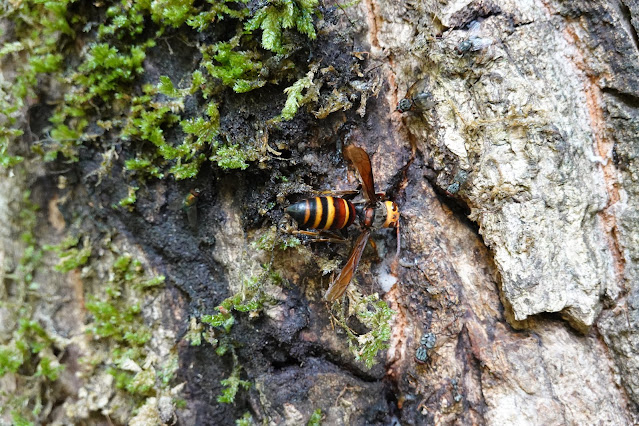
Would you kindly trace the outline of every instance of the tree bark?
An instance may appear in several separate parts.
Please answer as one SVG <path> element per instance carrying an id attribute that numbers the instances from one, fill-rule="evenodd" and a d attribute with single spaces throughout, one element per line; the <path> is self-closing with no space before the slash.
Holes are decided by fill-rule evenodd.
<path id="1" fill-rule="evenodd" d="M 141 186 L 133 211 L 112 208 L 126 186 L 120 173 L 125 157 L 115 159 L 115 170 L 98 181 L 93 173 L 105 158 L 96 146 L 86 145 L 77 163 L 45 165 L 34 158 L 0 178 L 0 259 L 4 262 L 0 341 L 6 346 L 19 327 L 16 299 L 27 306 L 31 317 L 51 336 L 51 355 L 65 368 L 57 380 L 42 385 L 43 421 L 66 423 L 123 423 L 232 424 L 248 411 L 256 424 L 306 424 L 318 408 L 324 424 L 637 424 L 639 397 L 639 180 L 639 3 L 632 1 L 407 1 L 367 0 L 348 7 L 327 2 L 315 25 L 319 34 L 310 51 L 360 90 L 347 106 L 318 119 L 307 110 L 271 132 L 265 142 L 288 158 L 251 163 L 247 170 L 225 171 L 208 162 L 191 182 L 151 179 Z M 333 273 L 344 264 L 357 232 L 353 227 L 347 244 L 311 244 L 288 250 L 266 250 L 256 245 L 264 235 L 280 235 L 285 207 L 308 190 L 343 190 L 356 188 L 357 177 L 341 158 L 342 145 L 357 144 L 369 153 L 378 192 L 387 190 L 400 207 L 401 254 L 395 259 L 395 232 L 381 230 L 373 234 L 380 260 L 366 250 L 352 286 L 363 294 L 379 293 L 394 312 L 388 349 L 379 353 L 371 370 L 354 358 L 345 329 L 338 325 L 340 312 L 321 299 Z M 114 282 L 113 262 L 124 254 L 140 259 L 147 275 L 166 275 L 165 287 L 138 294 L 126 286 L 121 300 L 140 305 L 141 324 L 152 333 L 144 346 L 146 364 L 130 366 L 130 372 L 165 369 L 175 359 L 178 367 L 167 386 L 155 384 L 134 409 L 107 369 L 114 345 L 86 334 L 94 320 L 85 307 Z M 80 232 L 92 246 L 91 261 L 66 273 L 55 272 L 56 256 L 48 250 L 34 273 L 37 284 L 18 297 L 14 280 L 28 245 L 17 237 L 24 231 L 25 188 L 38 206 L 33 231 L 40 244 L 59 244 L 66 235 Z M 212 339 L 195 347 L 185 338 L 204 315 L 215 315 L 222 301 L 245 290 L 252 277 L 264 277 L 264 267 L 277 273 L 284 284 L 267 281 L 263 308 L 255 314 L 232 312 L 236 322 L 227 334 L 219 327 L 203 328 L 232 351 L 217 356 Z M 282 105 L 281 88 L 264 87 L 241 97 L 226 95 L 221 128 L 244 135 L 244 127 L 274 115 L 271 97 Z M 145 82 L 167 74 L 180 80 L 189 72 L 190 51 L 175 38 L 167 40 L 175 53 L 168 65 L 164 48 L 152 50 L 145 61 Z M 414 82 L 422 80 L 434 102 L 431 109 L 401 113 L 395 108 Z M 25 127 L 37 135 L 46 131 L 46 122 L 37 116 L 45 96 L 23 109 Z M 232 405 L 217 400 L 235 369 L 251 388 L 240 388 Z M 178 206 L 190 188 L 200 188 L 195 229 Z M 2 376 L 0 389 L 10 394 L 29 384 L 23 371 Z M 490 47 L 459 53 L 461 41 L 490 40 Z M 361 335 L 368 330 L 352 317 L 346 323 Z M 480 33 L 468 34 L 472 21 L 480 21 Z M 60 89 L 41 81 L 42 93 Z M 3 73 L 7 79 L 12 67 L 4 64 Z M 324 86 L 321 100 L 332 95 Z"/>

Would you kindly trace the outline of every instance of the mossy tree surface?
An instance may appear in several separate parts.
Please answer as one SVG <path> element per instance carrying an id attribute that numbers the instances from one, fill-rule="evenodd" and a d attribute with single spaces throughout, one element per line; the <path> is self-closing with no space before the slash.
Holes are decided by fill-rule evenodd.
<path id="1" fill-rule="evenodd" d="M 324 274 L 337 270 L 349 247 L 309 247 L 279 232 L 286 202 L 320 189 L 351 188 L 339 153 L 345 137 L 363 119 L 369 98 L 381 90 L 376 66 L 366 61 L 365 46 L 355 46 L 353 36 L 359 31 L 340 7 L 320 5 L 316 0 L 228 1 L 118 1 L 102 2 L 29 0 L 2 5 L 0 99 L 0 160 L 7 185 L 33 188 L 32 193 L 7 193 L 6 218 L 21 217 L 8 229 L 23 242 L 13 244 L 17 263 L 4 265 L 1 314 L 14 319 L 2 328 L 0 355 L 2 421 L 17 423 L 110 421 L 118 423 L 145 424 L 174 421 L 221 424 L 247 424 L 273 416 L 254 405 L 273 384 L 265 374 L 274 367 L 290 369 L 310 358 L 315 367 L 299 370 L 319 388 L 325 379 L 338 384 L 340 375 L 329 360 L 341 360 L 357 373 L 346 381 L 362 389 L 369 404 L 382 389 L 379 353 L 387 347 L 393 311 L 383 302 L 352 293 L 352 313 L 320 303 Z M 335 394 L 316 398 L 301 416 L 315 425 Z M 317 278 L 296 287 L 300 269 Z M 185 201 L 194 188 L 200 188 L 197 199 Z M 12 386 L 30 390 L 11 393 Z M 328 352 L 322 340 L 331 340 Z"/>
<path id="2" fill-rule="evenodd" d="M 636 41 L 638 6 L 632 2 L 539 0 L 438 2 L 274 0 L 7 0 L 0 7 L 0 423 L 15 424 L 448 424 L 637 424 L 639 348 L 638 290 L 639 190 L 636 165 L 639 129 L 639 52 Z M 359 233 L 356 225 L 343 234 L 348 244 L 310 242 L 303 236 L 284 233 L 295 226 L 282 211 L 290 203 L 328 191 L 357 189 L 358 177 L 341 155 L 344 144 L 356 144 L 370 153 L 376 188 L 401 207 L 400 239 L 387 229 L 370 233 L 378 249 L 367 248 L 343 300 L 329 305 L 321 298 Z M 402 114 L 394 108 L 410 87 L 419 87 L 430 109 Z M 458 46 L 482 40 L 491 46 L 462 53 Z"/>

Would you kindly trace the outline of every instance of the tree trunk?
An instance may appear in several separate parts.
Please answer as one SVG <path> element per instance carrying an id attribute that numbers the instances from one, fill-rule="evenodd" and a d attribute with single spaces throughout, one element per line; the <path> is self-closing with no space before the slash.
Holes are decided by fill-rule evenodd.
<path id="1" fill-rule="evenodd" d="M 5 113 L 3 129 L 21 129 L 9 151 L 26 159 L 7 169 L 0 180 L 2 286 L 0 319 L 0 418 L 7 424 L 24 421 L 66 424 L 291 424 L 637 424 L 639 389 L 639 180 L 639 3 L 632 1 L 365 1 L 347 6 L 325 1 L 313 19 L 317 39 L 306 39 L 306 29 L 285 27 L 284 44 L 259 60 L 247 94 L 205 66 L 206 46 L 226 41 L 252 21 L 229 14 L 201 33 L 190 32 L 185 20 L 165 29 L 132 79 L 117 81 L 120 96 L 91 98 L 77 142 L 54 161 L 42 162 L 38 147 L 55 139 L 53 113 L 78 84 L 71 72 L 90 73 L 78 65 L 101 35 L 96 26 L 112 20 L 104 5 L 78 1 L 65 12 L 75 37 L 58 30 L 59 49 L 67 55 L 61 72 L 41 72 L 17 113 Z M 375 230 L 345 297 L 337 304 L 323 301 L 324 291 L 346 262 L 359 231 L 357 223 L 343 233 L 347 243 L 312 242 L 288 233 L 295 226 L 284 207 L 322 192 L 357 189 L 359 176 L 342 157 L 342 146 L 360 146 L 370 155 L 376 188 L 400 205 L 399 240 L 393 230 Z M 173 148 L 193 136 L 169 114 L 220 123 L 214 141 L 194 148 L 204 159 L 197 175 L 185 181 L 167 171 L 183 160 L 151 155 L 160 172 L 134 170 L 128 160 L 142 158 L 165 138 Z M 196 90 L 141 98 L 143 84 L 157 85 L 167 75 L 179 90 L 198 68 L 212 73 Z M 27 48 L 2 56 L 3 94 L 18 83 Z M 170 106 L 155 126 L 161 133 L 145 136 L 138 107 Z M 19 37 L 24 13 L 5 13 L 3 43 L 8 50 Z M 243 35 L 231 51 L 268 51 L 268 40 Z M 153 7 L 171 9 L 171 2 L 153 2 L 141 37 L 164 25 L 153 18 Z M 282 111 L 297 86 L 299 110 L 290 122 Z M 427 99 L 425 109 L 395 110 L 400 99 Z M 248 2 L 246 14 L 257 16 L 267 3 Z M 236 149 L 245 150 L 241 167 L 228 166 Z M 223 54 L 208 51 L 209 59 L 218 67 Z M 212 99 L 220 113 L 204 112 Z M 67 115 L 69 127 L 80 119 Z"/>

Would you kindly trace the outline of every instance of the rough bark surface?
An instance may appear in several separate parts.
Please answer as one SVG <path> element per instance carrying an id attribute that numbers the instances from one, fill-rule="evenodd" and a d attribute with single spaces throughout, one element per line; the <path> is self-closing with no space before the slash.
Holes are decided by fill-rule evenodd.
<path id="1" fill-rule="evenodd" d="M 303 425 L 320 408 L 326 425 L 372 424 L 631 424 L 639 422 L 639 35 L 639 3 L 632 1 L 416 1 L 366 0 L 345 9 L 327 3 L 316 47 L 340 69 L 350 66 L 353 53 L 368 55 L 356 84 L 372 86 L 358 110 L 338 111 L 319 121 L 306 114 L 270 135 L 272 144 L 288 154 L 287 160 L 234 173 L 205 167 L 194 182 L 152 181 L 140 191 L 134 211 L 113 210 L 110 205 L 122 196 L 116 171 L 98 183 L 92 173 L 104 158 L 88 147 L 70 172 L 35 166 L 27 174 L 6 173 L 0 181 L 0 255 L 2 282 L 16 266 L 21 248 L 15 203 L 24 188 L 33 188 L 32 198 L 41 206 L 36 233 L 46 244 L 58 243 L 67 229 L 76 226 L 107 239 L 117 252 L 135 253 L 148 268 L 167 276 L 166 288 L 141 300 L 144 323 L 153 329 L 148 363 L 159 366 L 175 354 L 180 362 L 173 388 L 185 402 L 185 408 L 162 410 L 168 394 L 154 395 L 137 413 L 124 412 L 110 374 L 88 374 L 78 360 L 93 351 L 84 327 L 87 318 L 83 293 L 108 281 L 109 268 L 50 273 L 55 261 L 45 256 L 45 269 L 37 276 L 39 297 L 29 299 L 43 327 L 53 336 L 66 368 L 52 393 L 57 401 L 48 419 L 53 422 L 143 422 L 229 425 L 249 411 L 257 423 Z M 341 146 L 354 143 L 370 153 L 378 191 L 390 189 L 401 210 L 401 255 L 394 260 L 395 234 L 384 230 L 374 234 L 381 262 L 366 251 L 353 284 L 364 294 L 379 292 L 395 312 L 389 350 L 380 353 L 372 370 L 353 359 L 345 334 L 333 325 L 331 308 L 321 299 L 330 278 L 321 274 L 326 261 L 345 262 L 350 245 L 326 244 L 272 253 L 254 248 L 257 237 L 278 223 L 291 199 L 277 187 L 274 171 L 317 190 L 354 188 L 358 179 L 341 159 Z M 231 333 L 237 361 L 216 355 L 211 345 L 191 346 L 182 339 L 192 317 L 214 313 L 214 308 L 245 285 L 246 276 L 258 275 L 268 263 L 290 286 L 268 286 L 269 304 L 257 318 L 239 315 Z M 243 136 L 255 130 L 243 128 L 245 116 L 272 117 L 272 98 L 280 92 L 266 87 L 246 105 L 230 97 L 225 107 L 238 111 L 236 120 L 221 124 Z M 159 47 L 145 60 L 149 81 L 187 69 L 191 52 L 180 43 L 171 62 Z M 425 78 L 435 103 L 431 110 L 400 114 L 394 108 L 414 82 Z M 234 405 L 216 402 L 224 380 L 238 363 L 252 389 L 239 392 Z M 198 205 L 198 229 L 192 229 L 179 209 L 171 209 L 192 186 L 204 189 Z M 468 24 L 480 20 L 480 36 L 494 41 L 487 49 L 460 54 L 454 49 L 468 37 Z M 0 339 L 9 339 L 17 321 L 0 305 Z M 45 127 L 33 109 L 24 112 L 35 135 Z M 10 393 L 20 385 L 10 373 L 0 380 L 0 389 Z M 113 253 L 93 253 L 106 264 Z M 61 172 L 66 178 L 65 186 L 56 180 Z M 13 288 L 5 283 L 4 298 Z"/>

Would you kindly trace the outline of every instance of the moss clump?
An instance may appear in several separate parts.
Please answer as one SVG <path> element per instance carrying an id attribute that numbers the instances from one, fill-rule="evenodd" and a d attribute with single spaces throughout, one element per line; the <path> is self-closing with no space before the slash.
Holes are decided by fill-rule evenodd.
<path id="1" fill-rule="evenodd" d="M 35 272 L 41 265 L 41 260 L 43 256 L 43 252 L 35 236 L 34 229 L 36 225 L 38 208 L 40 207 L 30 200 L 31 192 L 26 190 L 22 195 L 22 199 L 18 203 L 18 211 L 19 225 L 21 230 L 20 239 L 25 245 L 17 267 L 14 271 L 11 271 L 5 276 L 10 280 L 14 281 L 17 285 L 19 290 L 17 293 L 19 298 L 26 297 L 25 291 L 37 289 L 38 285 L 34 281 L 34 276 Z M 18 300 L 19 306 L 22 300 Z"/>
<path id="2" fill-rule="evenodd" d="M 150 338 L 150 332 L 144 327 L 138 328 L 139 324 L 135 321 L 141 312 L 140 304 L 135 304 L 122 309 L 117 302 L 120 295 L 111 288 L 107 288 L 107 293 L 111 296 L 104 300 L 92 300 L 87 303 L 87 311 L 93 315 L 93 320 L 88 332 L 98 338 L 110 338 L 118 343 L 129 344 L 136 346 L 144 345 Z"/>
<path id="3" fill-rule="evenodd" d="M 163 284 L 166 278 L 162 275 L 156 276 L 151 278 L 147 278 L 144 273 L 144 269 L 141 262 L 130 255 L 126 254 L 118 257 L 113 263 L 112 270 L 115 275 L 113 279 L 117 281 L 121 281 L 126 282 L 126 284 L 136 289 L 145 289 L 155 287 Z"/>
<path id="4" fill-rule="evenodd" d="M 138 45 L 130 45 L 122 44 L 119 48 L 104 42 L 96 42 L 91 45 L 83 61 L 75 71 L 69 81 L 71 87 L 64 97 L 64 101 L 50 119 L 53 125 L 49 145 L 46 149 L 45 160 L 54 160 L 60 152 L 69 160 L 77 160 L 76 147 L 92 139 L 91 135 L 83 134 L 89 122 L 87 117 L 89 113 L 95 110 L 97 105 L 108 104 L 115 101 L 116 113 L 120 102 L 130 102 L 126 95 L 122 95 L 131 84 L 143 71 L 142 63 L 146 57 L 146 50 L 154 45 L 154 40 L 147 40 Z"/>
<path id="5" fill-rule="evenodd" d="M 365 364 L 367 368 L 371 368 L 375 364 L 377 354 L 381 351 L 387 349 L 391 334 L 391 321 L 396 312 L 390 309 L 384 300 L 379 300 L 379 296 L 377 293 L 364 297 L 355 290 L 348 290 L 352 306 L 351 310 L 362 325 L 370 330 L 366 334 L 357 335 L 346 323 L 346 319 L 342 309 L 339 309 L 340 315 L 336 322 L 346 331 L 349 341 L 349 348 L 356 360 Z"/>
<path id="6" fill-rule="evenodd" d="M 126 254 L 117 257 L 112 264 L 103 297 L 91 296 L 85 307 L 92 317 L 86 329 L 97 344 L 108 347 L 109 357 L 93 367 L 102 369 L 115 378 L 115 386 L 133 396 L 135 405 L 142 404 L 145 397 L 158 395 L 159 391 L 167 386 L 177 365 L 169 366 L 158 372 L 153 365 L 147 362 L 149 354 L 147 346 L 152 336 L 152 330 L 143 322 L 141 302 L 136 300 L 144 294 L 140 292 L 160 285 L 164 280 L 163 276 L 147 278 L 141 262 L 130 255 Z"/>
<path id="7" fill-rule="evenodd" d="M 208 72 L 211 77 L 221 80 L 222 84 L 231 87 L 236 93 L 243 93 L 264 86 L 267 82 L 260 78 L 259 74 L 263 67 L 263 63 L 257 59 L 263 56 L 256 52 L 248 51 L 239 51 L 233 50 L 240 46 L 242 34 L 233 37 L 229 42 L 220 42 L 202 49 L 203 60 L 202 65 Z"/>
<path id="8" fill-rule="evenodd" d="M 321 426 L 322 414 L 322 413 L 321 409 L 316 409 L 312 414 L 307 423 L 307 426 Z"/>
<path id="9" fill-rule="evenodd" d="M 254 424 L 252 416 L 247 411 L 242 417 L 242 418 L 236 420 L 236 426 L 251 426 Z"/>
<path id="10" fill-rule="evenodd" d="M 256 317 L 265 304 L 269 299 L 265 288 L 269 284 L 281 285 L 282 277 L 276 272 L 271 269 L 270 265 L 263 265 L 263 270 L 259 275 L 244 279 L 242 287 L 240 291 L 232 296 L 227 298 L 217 307 L 218 313 L 213 315 L 202 315 L 201 321 L 215 327 L 222 328 L 226 333 L 230 332 L 231 328 L 235 322 L 233 311 L 248 313 L 252 317 Z"/>
<path id="11" fill-rule="evenodd" d="M 300 239 L 291 234 L 278 234 L 277 228 L 274 226 L 262 232 L 251 245 L 253 248 L 270 252 L 277 248 L 281 250 L 285 250 L 289 248 L 295 248 L 301 245 Z"/>
<path id="12" fill-rule="evenodd" d="M 0 166 L 11 167 L 23 161 L 23 156 L 16 154 L 16 143 L 23 132 L 18 119 L 36 96 L 34 89 L 38 80 L 38 75 L 45 73 L 57 73 L 62 69 L 63 56 L 59 49 L 62 40 L 69 39 L 75 35 L 68 14 L 68 7 L 74 0 L 61 0 L 59 1 L 28 1 L 6 2 L 0 10 L 0 19 L 12 22 L 12 30 L 15 35 L 14 39 L 7 39 L 0 49 L 0 63 L 8 73 L 0 75 Z M 6 74 L 14 74 L 11 81 L 4 80 Z"/>
<path id="13" fill-rule="evenodd" d="M 309 73 L 304 77 L 298 80 L 291 86 L 285 89 L 284 91 L 287 95 L 287 99 L 280 115 L 277 119 L 285 120 L 289 120 L 293 118 L 297 112 L 300 105 L 308 103 L 311 100 L 317 100 L 319 94 L 315 91 L 309 91 L 308 89 L 314 88 L 312 80 L 314 73 L 313 71 L 309 71 Z M 307 91 L 304 96 L 301 92 L 305 90 Z"/>
<path id="14" fill-rule="evenodd" d="M 4 317 L 8 319 L 3 328 L 9 335 L 3 335 L 0 345 L 0 377 L 12 375 L 17 387 L 17 392 L 0 395 L 0 416 L 10 413 L 13 424 L 28 424 L 41 418 L 44 409 L 42 401 L 47 399 L 47 390 L 53 387 L 64 367 L 55 354 L 60 345 L 35 317 L 33 305 L 39 298 L 39 285 L 35 280 L 37 271 L 42 265 L 43 250 L 38 243 L 34 231 L 37 219 L 38 206 L 30 200 L 30 192 L 26 191 L 15 204 L 16 215 L 19 219 L 17 226 L 21 231 L 22 253 L 19 261 L 13 270 L 6 271 L 4 284 L 7 291 L 2 294 L 0 305 L 5 312 Z"/>
<path id="15" fill-rule="evenodd" d="M 251 148 L 242 150 L 238 144 L 232 145 L 228 145 L 219 147 L 216 143 L 214 146 L 215 154 L 208 159 L 217 163 L 219 167 L 226 169 L 239 169 L 244 170 L 249 167 L 247 161 L 252 161 L 256 159 L 257 155 L 255 151 Z"/>
<path id="16" fill-rule="evenodd" d="M 290 44 L 286 39 L 286 35 L 284 30 L 295 28 L 301 33 L 306 35 L 312 40 L 316 38 L 315 29 L 313 25 L 313 16 L 316 12 L 316 8 L 318 4 L 318 0 L 271 0 L 257 11 L 245 25 L 245 29 L 251 31 L 261 29 L 262 33 L 261 43 L 264 48 L 280 54 L 285 53 L 291 50 Z"/>
<path id="17" fill-rule="evenodd" d="M 234 402 L 235 398 L 240 387 L 247 390 L 251 387 L 251 382 L 240 379 L 241 367 L 237 364 L 237 360 L 235 357 L 235 365 L 233 370 L 231 374 L 227 379 L 223 379 L 221 383 L 224 387 L 221 395 L 217 397 L 217 402 L 230 404 Z"/>
<path id="18" fill-rule="evenodd" d="M 225 299 L 216 309 L 218 313 L 202 315 L 200 319 L 201 323 L 206 324 L 213 328 L 204 330 L 196 323 L 192 325 L 188 338 L 192 345 L 199 345 L 202 337 L 213 346 L 218 356 L 223 356 L 229 351 L 233 352 L 234 345 L 230 337 L 231 330 L 236 321 L 234 312 L 249 313 L 250 319 L 258 316 L 264 305 L 269 299 L 265 289 L 268 282 L 279 283 L 283 280 L 278 274 L 270 270 L 266 265 L 263 272 L 257 276 L 245 279 L 241 291 Z"/>
<path id="19" fill-rule="evenodd" d="M 88 238 L 83 239 L 82 248 L 78 248 L 79 241 L 78 237 L 69 236 L 57 245 L 45 245 L 43 249 L 52 251 L 58 254 L 60 261 L 54 268 L 57 271 L 65 273 L 84 265 L 88 260 L 91 254 L 91 250 L 90 243 Z"/>
<path id="20" fill-rule="evenodd" d="M 14 332 L 11 342 L 7 345 L 0 346 L 0 378 L 8 373 L 18 373 L 19 371 L 24 375 L 28 375 L 35 378 L 42 377 L 52 382 L 58 379 L 60 371 L 64 368 L 52 354 L 49 348 L 53 345 L 53 340 L 37 322 L 33 320 L 29 320 L 23 317 L 19 319 L 19 326 Z"/>
<path id="21" fill-rule="evenodd" d="M 35 421 L 41 416 L 43 408 L 42 400 L 47 398 L 47 389 L 53 387 L 53 383 L 57 381 L 64 367 L 53 353 L 54 341 L 37 321 L 29 319 L 29 311 L 21 310 L 18 326 L 7 344 L 0 345 L 0 378 L 12 373 L 17 386 L 17 392 L 9 395 L 2 395 L 0 407 L 0 417 L 10 411 L 14 423 L 30 424 L 31 419 Z"/>
<path id="22" fill-rule="evenodd" d="M 21 53 L 29 58 L 17 88 L 0 100 L 8 107 L 1 109 L 8 115 L 0 127 L 0 165 L 11 166 L 22 160 L 11 153 L 9 147 L 21 134 L 16 119 L 23 101 L 33 91 L 39 74 L 46 74 L 59 79 L 67 86 L 66 93 L 51 117 L 51 128 L 47 136 L 33 148 L 49 161 L 61 155 L 68 160 L 77 160 L 78 146 L 95 141 L 109 143 L 88 131 L 92 121 L 110 124 L 106 130 L 112 135 L 135 143 L 136 157 L 126 159 L 125 166 L 136 178 L 162 178 L 169 174 L 181 180 L 194 177 L 207 158 L 222 169 L 246 169 L 251 161 L 258 159 L 255 143 L 235 141 L 230 135 L 220 138 L 220 119 L 216 99 L 220 94 L 219 82 L 240 93 L 256 89 L 270 82 L 278 83 L 296 73 L 292 62 L 284 58 L 294 50 L 292 30 L 315 39 L 313 18 L 317 13 L 317 1 L 271 1 L 252 12 L 244 6 L 248 0 L 188 1 L 120 2 L 108 7 L 104 14 L 106 20 L 98 26 L 94 40 L 82 40 L 89 46 L 76 63 L 61 61 L 67 52 L 59 51 L 61 37 L 74 38 L 80 31 L 83 17 L 74 15 L 68 6 L 72 1 L 44 2 L 27 0 L 11 5 L 6 15 L 16 23 L 15 41 L 7 44 L 0 52 L 0 58 Z M 171 29 L 189 27 L 197 31 L 205 31 L 214 23 L 224 20 L 237 21 L 237 35 L 230 39 L 201 45 L 202 61 L 193 69 L 191 85 L 185 89 L 175 89 L 167 76 L 162 76 L 157 87 L 146 85 L 136 96 L 136 80 L 144 73 L 143 63 L 149 50 L 160 36 Z M 183 116 L 183 102 L 187 95 L 209 99 L 205 117 Z M 292 117 L 300 100 L 301 81 L 289 95 L 289 101 L 282 117 L 287 120 Z M 167 142 L 165 132 L 179 123 L 186 136 L 183 143 L 175 145 Z M 127 208 L 136 201 L 131 194 L 119 204 Z M 45 46 L 34 49 L 42 42 L 34 29 L 46 35 Z M 254 41 L 252 31 L 262 32 L 261 45 Z M 271 51 L 282 57 L 274 58 Z M 204 155 L 211 148 L 212 155 Z"/>
<path id="23" fill-rule="evenodd" d="M 133 206 L 137 200 L 137 192 L 140 188 L 136 186 L 129 186 L 128 188 L 128 192 L 127 196 L 121 199 L 118 203 L 119 207 L 124 207 L 131 211 L 133 210 Z"/>
<path id="24" fill-rule="evenodd" d="M 189 324 L 189 328 L 184 336 L 184 340 L 185 340 L 192 346 L 200 346 L 202 342 L 202 335 L 204 328 L 202 324 L 197 321 L 197 318 L 191 317 Z"/>
<path id="25" fill-rule="evenodd" d="M 235 312 L 249 313 L 249 318 L 256 318 L 270 299 L 266 290 L 269 285 L 282 285 L 283 279 L 276 271 L 272 270 L 272 263 L 262 265 L 262 271 L 255 276 L 243 278 L 240 290 L 224 300 L 216 308 L 217 314 L 202 315 L 199 319 L 191 318 L 190 327 L 184 338 L 193 346 L 200 346 L 203 340 L 211 344 L 218 356 L 223 356 L 229 353 L 232 355 L 234 367 L 230 376 L 220 382 L 224 388 L 217 400 L 222 403 L 233 403 L 236 395 L 240 388 L 248 389 L 252 383 L 240 379 L 241 368 L 236 355 L 236 344 L 231 335 L 232 328 L 236 321 Z M 254 244 L 263 243 L 263 237 Z M 204 327 L 205 323 L 209 327 Z"/>

